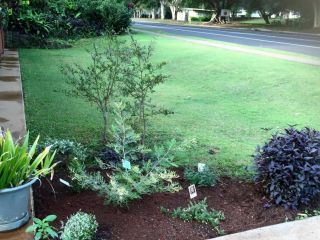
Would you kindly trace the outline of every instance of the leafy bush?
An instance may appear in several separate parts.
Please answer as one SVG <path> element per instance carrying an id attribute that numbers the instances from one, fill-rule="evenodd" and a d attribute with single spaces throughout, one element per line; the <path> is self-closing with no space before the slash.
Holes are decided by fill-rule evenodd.
<path id="1" fill-rule="evenodd" d="M 71 176 L 76 190 L 83 189 L 89 189 L 97 192 L 106 197 L 105 203 L 122 206 L 127 206 L 131 200 L 140 199 L 142 196 L 158 192 L 176 192 L 182 188 L 173 180 L 179 176 L 173 171 L 167 169 L 175 165 L 172 162 L 173 158 L 170 152 L 173 147 L 174 141 L 165 147 L 154 147 L 153 153 L 154 155 L 152 161 L 146 158 L 138 165 L 134 165 L 129 169 L 126 170 L 116 165 L 112 165 L 112 174 L 108 175 L 109 179 L 108 184 L 104 179 L 100 172 L 89 174 L 86 170 L 85 166 L 77 161 L 73 161 L 70 167 Z M 133 130 L 126 125 L 125 117 L 122 104 L 115 105 L 120 107 L 116 112 L 116 126 L 114 131 L 116 143 L 112 144 L 115 150 L 119 155 L 122 161 L 134 162 L 137 158 L 137 154 L 139 154 L 141 149 L 140 145 L 136 143 L 138 139 Z M 97 161 L 101 169 L 107 169 L 108 165 L 100 161 Z"/>
<path id="2" fill-rule="evenodd" d="M 54 215 L 49 215 L 42 220 L 37 218 L 33 218 L 33 225 L 29 226 L 26 230 L 26 232 L 32 233 L 36 234 L 34 236 L 34 240 L 38 240 L 53 239 L 58 237 L 58 235 L 54 228 L 50 226 L 50 223 L 56 220 L 57 217 Z"/>
<path id="3" fill-rule="evenodd" d="M 203 172 L 198 172 L 198 170 L 194 168 L 186 168 L 184 172 L 184 178 L 190 182 L 191 183 L 200 186 L 214 186 L 216 183 L 216 176 L 212 170 L 210 168 L 206 167 Z"/>
<path id="4" fill-rule="evenodd" d="M 22 34 L 26 34 L 29 38 L 30 46 L 37 44 L 43 47 L 48 37 L 68 38 L 71 37 L 85 37 L 101 35 L 109 32 L 120 33 L 129 27 L 131 19 L 132 12 L 124 1 L 108 0 L 52 0 L 48 1 L 40 0 L 33 0 L 31 1 L 4 1 L 0 3 L 1 8 L 0 11 L 4 24 L 5 30 L 13 31 Z"/>
<path id="5" fill-rule="evenodd" d="M 219 227 L 221 222 L 225 219 L 223 213 L 219 211 L 213 209 L 212 208 L 210 212 L 208 209 L 208 205 L 205 198 L 204 200 L 197 202 L 199 203 L 194 203 L 190 201 L 187 207 L 183 208 L 179 207 L 180 208 L 174 209 L 171 213 L 169 209 L 161 208 L 161 212 L 167 213 L 171 215 L 176 218 L 179 218 L 185 221 L 196 221 L 201 223 L 210 224 L 213 228 L 215 230 L 220 234 L 224 233 L 222 229 Z"/>
<path id="6" fill-rule="evenodd" d="M 180 185 L 173 180 L 178 177 L 176 173 L 158 165 L 160 164 L 154 164 L 149 161 L 142 165 L 142 167 L 135 165 L 129 171 L 119 167 L 114 167 L 113 172 L 109 177 L 109 183 L 106 182 L 100 173 L 89 174 L 83 165 L 76 163 L 70 168 L 73 181 L 75 181 L 78 187 L 82 189 L 89 189 L 97 192 L 101 195 L 106 197 L 105 204 L 112 204 L 118 206 L 128 206 L 129 202 L 134 200 L 141 199 L 143 195 L 147 195 L 159 192 L 175 192 L 181 190 Z"/>
<path id="7" fill-rule="evenodd" d="M 307 128 L 300 130 L 289 128 L 282 133 L 275 134 L 262 148 L 258 147 L 255 157 L 255 162 L 258 174 L 256 178 L 264 183 L 266 190 L 270 197 L 275 203 L 287 206 L 292 208 L 296 208 L 301 204 L 308 204 L 315 195 L 320 192 L 320 132 L 313 129 Z"/>
<path id="8" fill-rule="evenodd" d="M 28 35 L 32 35 L 41 39 L 45 38 L 49 36 L 52 29 L 52 27 L 51 23 L 47 21 L 46 16 L 46 14 L 42 13 L 38 13 L 32 10 L 27 9 L 29 10 L 19 12 L 19 14 L 17 18 L 16 19 L 17 28 L 19 31 Z"/>
<path id="9" fill-rule="evenodd" d="M 114 0 L 109 0 L 111 1 L 103 1 L 99 8 L 98 8 L 100 12 L 103 24 L 104 29 L 105 29 L 110 32 L 120 33 L 126 30 L 129 26 L 131 22 L 132 12 L 122 3 L 120 3 Z"/>
<path id="10" fill-rule="evenodd" d="M 81 161 L 82 161 L 86 160 L 87 156 L 87 149 L 81 144 L 80 143 L 65 139 L 53 139 L 49 138 L 42 144 L 41 145 L 42 147 L 46 147 L 50 146 L 52 150 L 56 152 L 60 157 L 60 162 L 62 157 L 65 163 L 67 163 L 74 158 L 76 158 Z"/>
<path id="11" fill-rule="evenodd" d="M 174 182 L 173 180 L 178 177 L 176 173 L 158 166 L 158 167 L 153 166 L 152 162 L 148 162 L 141 167 L 137 166 L 133 166 L 131 170 L 125 171 L 120 168 L 115 169 L 115 171 L 110 177 L 110 181 L 105 191 L 105 192 L 108 197 L 106 201 L 107 204 L 119 205 L 122 206 L 126 205 L 127 206 L 130 201 L 140 199 L 142 195 L 147 195 L 159 192 L 176 192 L 182 189 L 181 188 L 178 183 Z"/>
<path id="12" fill-rule="evenodd" d="M 72 215 L 63 228 L 63 231 L 61 235 L 61 240 L 91 240 L 95 239 L 95 235 L 97 231 L 98 225 L 98 224 L 94 215 L 88 214 L 80 211 L 73 215 Z"/>
<path id="13" fill-rule="evenodd" d="M 52 164 L 54 158 L 55 152 L 52 156 L 49 152 L 50 148 L 48 147 L 46 148 L 40 153 L 35 157 L 34 157 L 38 143 L 39 137 L 34 142 L 30 148 L 29 145 L 29 134 L 26 135 L 22 144 L 16 144 L 13 139 L 10 131 L 6 131 L 3 136 L 0 130 L 0 189 L 10 188 L 15 187 L 22 185 L 35 178 L 41 177 L 46 175 L 52 171 L 56 164 Z"/>

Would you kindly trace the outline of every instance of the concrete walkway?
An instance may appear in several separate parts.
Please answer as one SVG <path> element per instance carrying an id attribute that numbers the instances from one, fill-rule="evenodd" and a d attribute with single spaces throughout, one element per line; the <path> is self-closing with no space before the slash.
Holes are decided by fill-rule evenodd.
<path id="1" fill-rule="evenodd" d="M 222 237 L 214 238 L 214 240 L 320 240 L 320 217 L 313 217 L 307 219 L 279 224 L 271 226 L 260 228 L 239 233 L 235 234 L 227 235 Z"/>
<path id="2" fill-rule="evenodd" d="M 5 53 L 0 62 L 0 125 L 5 129 L 10 129 L 15 139 L 17 139 L 25 134 L 26 128 L 23 95 L 21 79 L 20 72 L 20 67 L 18 53 L 17 51 L 10 50 L 6 50 Z M 33 235 L 25 233 L 26 227 L 32 222 L 30 221 L 27 225 L 15 231 L 4 233 L 0 233 L 0 240 L 33 240 Z"/>

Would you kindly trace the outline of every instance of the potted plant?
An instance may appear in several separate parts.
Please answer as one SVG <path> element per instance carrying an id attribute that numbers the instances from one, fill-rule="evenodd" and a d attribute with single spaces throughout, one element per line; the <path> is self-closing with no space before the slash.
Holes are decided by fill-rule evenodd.
<path id="1" fill-rule="evenodd" d="M 45 149 L 39 154 L 35 155 L 39 137 L 35 141 L 30 147 L 29 144 L 29 134 L 27 134 L 21 144 L 15 143 L 9 130 L 2 134 L 0 130 L 0 232 L 16 229 L 28 222 L 30 215 L 30 192 L 32 184 L 40 177 L 46 175 L 51 172 L 56 164 L 53 161 L 55 153 L 51 154 L 49 152 L 50 148 L 49 147 Z"/>

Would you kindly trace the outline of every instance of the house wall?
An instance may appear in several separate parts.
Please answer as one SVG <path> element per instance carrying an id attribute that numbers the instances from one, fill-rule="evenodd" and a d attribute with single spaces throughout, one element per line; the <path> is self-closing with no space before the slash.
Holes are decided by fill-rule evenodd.
<path id="1" fill-rule="evenodd" d="M 185 8 L 178 12 L 177 16 L 177 20 L 180 21 L 191 21 L 192 16 L 193 17 L 198 17 L 196 18 L 203 17 L 211 17 L 213 11 L 208 10 L 196 9 L 191 9 Z"/>

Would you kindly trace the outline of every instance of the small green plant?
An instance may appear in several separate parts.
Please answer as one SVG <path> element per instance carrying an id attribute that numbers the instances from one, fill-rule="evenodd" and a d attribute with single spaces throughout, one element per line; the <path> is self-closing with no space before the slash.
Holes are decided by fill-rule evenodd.
<path id="1" fill-rule="evenodd" d="M 189 168 L 191 167 L 184 169 L 184 178 L 191 183 L 200 186 L 214 186 L 216 183 L 216 176 L 214 172 L 208 167 L 204 167 L 206 168 L 201 172 L 194 168 Z"/>
<path id="2" fill-rule="evenodd" d="M 121 160 L 133 161 L 137 160 L 137 155 L 143 152 L 144 150 L 143 146 L 139 144 L 140 139 L 140 135 L 136 133 L 132 128 L 129 123 L 131 116 L 130 112 L 126 110 L 126 104 L 121 102 L 119 103 L 115 103 L 113 108 L 114 118 L 114 124 L 112 125 L 112 129 L 113 143 L 108 145 L 120 156 Z"/>
<path id="3" fill-rule="evenodd" d="M 74 183 L 80 189 L 89 189 L 98 192 L 100 195 L 105 196 L 105 203 L 117 206 L 128 206 L 129 203 L 134 200 L 141 199 L 143 195 L 149 195 L 158 192 L 176 192 L 181 190 L 181 186 L 173 180 L 178 178 L 177 174 L 173 171 L 168 170 L 158 164 L 149 161 L 139 166 L 134 164 L 130 170 L 125 170 L 121 167 L 114 166 L 113 173 L 109 177 L 109 183 L 106 182 L 100 172 L 90 174 L 86 171 L 84 166 L 78 162 L 74 162 L 70 168 L 71 175 Z"/>
<path id="4" fill-rule="evenodd" d="M 53 227 L 50 226 L 50 222 L 51 223 L 56 220 L 57 216 L 55 215 L 49 215 L 43 219 L 33 218 L 33 225 L 29 226 L 26 230 L 26 232 L 30 233 L 34 233 L 34 240 L 40 240 L 53 239 L 58 237 L 58 234 Z"/>
<path id="5" fill-rule="evenodd" d="M 39 137 L 34 142 L 30 148 L 29 145 L 29 134 L 26 135 L 22 144 L 15 143 L 9 130 L 2 134 L 4 135 L 0 134 L 0 189 L 15 187 L 22 185 L 26 183 L 32 179 L 44 176 L 51 172 L 57 163 L 53 163 L 55 153 L 51 154 L 49 153 L 50 147 L 45 148 L 41 153 L 34 157 L 38 143 Z"/>
<path id="6" fill-rule="evenodd" d="M 314 210 L 310 212 L 311 211 L 306 210 L 302 213 L 298 213 L 296 219 L 297 220 L 302 220 L 307 218 L 316 216 L 320 216 L 320 210 Z"/>
<path id="7" fill-rule="evenodd" d="M 127 171 L 122 170 L 121 168 L 117 168 L 114 173 L 110 177 L 110 181 L 105 190 L 105 194 L 109 197 L 105 200 L 107 204 L 112 204 L 118 206 L 128 206 L 129 202 L 133 200 L 141 199 L 142 195 L 148 195 L 159 192 L 176 192 L 181 190 L 180 185 L 172 180 L 178 178 L 177 174 L 173 171 L 168 170 L 159 166 L 154 166 L 150 161 L 143 164 L 142 167 L 136 166 L 138 165 L 133 166 L 131 170 Z"/>
<path id="8" fill-rule="evenodd" d="M 97 231 L 98 227 L 98 223 L 94 215 L 88 214 L 80 211 L 70 217 L 67 222 L 63 227 L 63 231 L 61 235 L 61 240 L 91 240 L 95 239 L 95 235 Z"/>
<path id="9" fill-rule="evenodd" d="M 218 234 L 224 234 L 224 232 L 220 227 L 220 223 L 225 219 L 224 214 L 220 211 L 216 211 L 218 210 L 211 209 L 211 211 L 208 210 L 208 206 L 205 198 L 204 200 L 200 201 L 197 203 L 190 201 L 187 207 L 186 208 L 182 208 L 180 207 L 171 211 L 162 207 L 160 208 L 161 212 L 168 214 L 169 214 L 175 218 L 179 218 L 185 221 L 196 221 L 201 223 L 210 224 L 214 230 L 218 232 Z"/>

